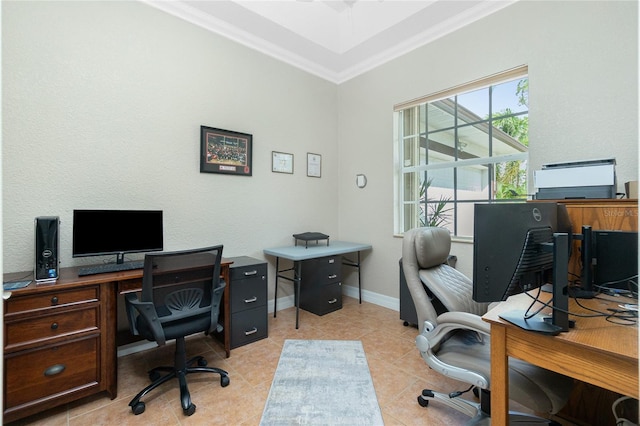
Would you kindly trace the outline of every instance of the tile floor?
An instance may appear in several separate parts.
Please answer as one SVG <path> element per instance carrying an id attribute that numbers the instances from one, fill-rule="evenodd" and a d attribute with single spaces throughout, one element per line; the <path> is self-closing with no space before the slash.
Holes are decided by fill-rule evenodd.
<path id="1" fill-rule="evenodd" d="M 223 368 L 229 372 L 231 383 L 228 387 L 220 388 L 219 377 L 208 374 L 189 375 L 188 380 L 192 401 L 197 407 L 195 414 L 189 417 L 183 415 L 178 396 L 179 392 L 175 379 L 145 396 L 146 411 L 138 416 L 133 415 L 128 405 L 131 398 L 148 383 L 147 370 L 154 366 L 172 364 L 173 344 L 118 358 L 118 397 L 113 400 L 101 395 L 91 397 L 18 421 L 13 424 L 54 426 L 99 425 L 258 425 L 285 339 L 331 339 L 362 340 L 372 376 L 377 397 L 386 425 L 462 425 L 468 418 L 448 408 L 432 402 L 428 408 L 419 407 L 415 399 L 425 386 L 444 391 L 461 390 L 466 387 L 429 370 L 413 344 L 418 329 L 404 326 L 398 312 L 369 303 L 358 304 L 357 298 L 343 297 L 343 309 L 322 317 L 300 310 L 300 328 L 295 330 L 295 308 L 279 311 L 276 318 L 269 314 L 269 338 L 232 350 L 230 358 L 225 358 L 223 348 L 217 341 L 205 336 L 192 337 L 187 340 L 188 355 L 204 354 L 211 366 Z"/>

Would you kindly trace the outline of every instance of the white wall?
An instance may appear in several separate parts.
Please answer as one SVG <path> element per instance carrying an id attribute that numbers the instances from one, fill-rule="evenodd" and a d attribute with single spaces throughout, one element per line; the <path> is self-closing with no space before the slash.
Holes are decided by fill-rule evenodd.
<path id="1" fill-rule="evenodd" d="M 393 237 L 393 105 L 467 82 L 524 64 L 529 65 L 530 99 L 530 167 L 533 171 L 546 162 L 611 157 L 616 157 L 619 189 L 623 191 L 623 182 L 638 179 L 638 2 L 622 1 L 591 1 L 569 2 L 521 1 L 484 19 L 341 85 L 339 89 L 340 175 L 339 187 L 340 233 L 342 239 L 371 241 L 374 249 L 363 265 L 367 290 L 394 297 L 398 296 L 398 260 L 401 256 L 401 238 Z M 456 243 L 452 250 L 458 257 L 458 268 L 472 277 L 472 244 Z M 357 189 L 354 182 L 356 173 L 366 173 L 369 183 L 365 189 Z"/>
<path id="2" fill-rule="evenodd" d="M 33 219 L 42 215 L 59 215 L 62 221 L 61 234 L 62 267 L 83 262 L 71 257 L 72 210 L 81 208 L 144 209 L 164 209 L 166 250 L 223 243 L 225 256 L 247 255 L 263 259 L 262 248 L 294 243 L 291 234 L 312 230 L 338 235 L 337 185 L 338 179 L 337 128 L 337 86 L 138 2 L 3 2 L 3 138 L 4 272 L 28 270 L 33 267 Z M 201 124 L 253 134 L 253 177 L 199 173 L 200 132 Z M 272 150 L 294 153 L 294 175 L 270 172 Z M 320 153 L 322 160 L 322 179 L 306 177 L 306 152 Z M 85 263 L 101 262 L 102 258 L 88 258 Z M 291 286 L 282 286 L 285 294 Z"/>
<path id="3" fill-rule="evenodd" d="M 62 266 L 79 263 L 71 257 L 71 213 L 74 208 L 159 208 L 165 210 L 167 250 L 220 242 L 225 245 L 225 256 L 246 255 L 262 258 L 262 248 L 290 244 L 292 232 L 321 231 L 339 239 L 371 243 L 374 249 L 363 256 L 363 288 L 386 303 L 398 297 L 398 260 L 401 255 L 401 239 L 393 236 L 393 162 L 392 105 L 523 64 L 529 64 L 531 168 L 552 161 L 616 156 L 619 183 L 638 177 L 638 68 L 637 3 L 624 1 L 547 2 L 523 1 L 338 86 L 298 70 L 138 2 L 6 2 L 2 2 L 3 74 L 3 260 L 5 272 L 30 269 L 33 263 L 33 217 L 59 214 L 62 219 Z M 254 134 L 253 178 L 199 173 L 199 129 L 201 124 Z M 271 150 L 295 154 L 295 173 L 290 176 L 271 172 Z M 322 153 L 322 179 L 306 177 L 306 152 Z M 471 244 L 454 244 L 460 269 L 471 275 Z M 354 183 L 357 172 L 368 175 L 368 187 L 359 190 Z M 273 258 L 270 262 L 270 298 L 273 293 Z M 355 273 L 345 278 L 347 285 L 356 285 Z"/>

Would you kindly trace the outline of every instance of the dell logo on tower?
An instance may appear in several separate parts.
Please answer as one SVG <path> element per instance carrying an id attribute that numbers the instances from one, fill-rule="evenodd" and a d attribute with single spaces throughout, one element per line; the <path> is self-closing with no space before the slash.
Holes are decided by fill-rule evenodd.
<path id="1" fill-rule="evenodd" d="M 532 211 L 534 220 L 539 223 L 542 219 L 542 215 L 539 209 L 538 208 L 534 208 Z"/>

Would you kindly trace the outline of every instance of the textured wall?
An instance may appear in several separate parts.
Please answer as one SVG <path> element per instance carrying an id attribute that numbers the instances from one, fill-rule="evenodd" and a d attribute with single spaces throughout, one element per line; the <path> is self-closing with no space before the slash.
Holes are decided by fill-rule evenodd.
<path id="1" fill-rule="evenodd" d="M 336 86 L 137 2 L 2 2 L 3 60 L 3 259 L 5 272 L 32 268 L 34 216 L 59 214 L 62 219 L 62 265 L 79 262 L 71 257 L 71 215 L 73 208 L 161 208 L 166 212 L 166 248 L 175 249 L 217 242 L 225 243 L 225 254 L 262 257 L 262 247 L 290 244 L 292 233 L 309 230 L 325 232 L 340 239 L 372 243 L 374 249 L 363 256 L 363 286 L 384 304 L 398 297 L 398 263 L 402 241 L 393 235 L 393 105 L 523 64 L 530 65 L 530 129 L 532 170 L 546 162 L 616 156 L 619 183 L 638 178 L 638 64 L 637 3 L 628 1 L 542 2 L 522 0 L 484 19 L 341 85 Z M 249 178 L 198 173 L 199 126 L 203 124 L 254 134 L 254 176 Z M 272 150 L 295 153 L 294 175 L 270 173 Z M 322 179 L 306 178 L 306 152 L 323 154 Z M 471 274 L 471 244 L 454 244 L 460 270 Z M 368 187 L 359 190 L 354 183 L 357 172 L 368 175 Z M 345 282 L 355 285 L 355 275 L 349 274 Z M 271 263 L 270 286 L 273 294 L 273 267 Z"/>
<path id="2" fill-rule="evenodd" d="M 340 149 L 341 166 L 340 195 L 340 235 L 346 240 L 367 238 L 375 248 L 366 261 L 364 270 L 368 289 L 377 293 L 398 297 L 398 259 L 401 255 L 401 239 L 393 237 L 394 156 L 392 111 L 394 104 L 413 99 L 524 64 L 529 65 L 530 99 L 530 170 L 539 169 L 542 163 L 616 156 L 619 189 L 625 181 L 638 179 L 638 4 L 630 1 L 519 1 L 513 5 L 341 85 L 339 91 Z M 467 243 L 454 244 L 453 252 L 458 255 L 458 268 L 472 276 L 472 246 Z M 355 173 L 367 173 L 369 184 L 364 190 L 356 189 Z"/>
<path id="3" fill-rule="evenodd" d="M 75 259 L 71 257 L 72 210 L 81 208 L 164 209 L 165 249 L 172 250 L 222 242 L 225 256 L 246 255 L 262 258 L 262 248 L 293 243 L 291 233 L 315 230 L 337 235 L 337 86 L 138 2 L 72 2 L 3 2 L 3 200 L 4 272 L 33 268 L 33 218 L 44 214 L 61 216 L 62 266 L 101 262 L 103 258 Z M 199 172 L 200 124 L 254 134 L 252 178 Z M 271 173 L 272 150 L 294 153 L 294 175 Z M 321 179 L 306 177 L 306 152 L 320 153 L 323 158 Z"/>

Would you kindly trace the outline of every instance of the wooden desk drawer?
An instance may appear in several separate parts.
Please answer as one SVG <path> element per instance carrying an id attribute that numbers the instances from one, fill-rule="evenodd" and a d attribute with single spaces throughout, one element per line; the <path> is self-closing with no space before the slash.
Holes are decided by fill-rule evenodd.
<path id="1" fill-rule="evenodd" d="M 10 314 L 67 305 L 84 302 L 99 300 L 99 286 L 93 286 L 91 287 L 81 288 L 63 291 L 53 291 L 42 294 L 38 294 L 26 296 L 20 296 L 8 299 L 5 303 L 5 314 Z"/>
<path id="2" fill-rule="evenodd" d="M 36 351 L 27 351 L 13 355 L 5 356 L 5 409 L 27 403 L 31 403 L 60 394 L 69 393 L 75 389 L 86 388 L 92 385 L 98 386 L 99 375 L 98 366 L 99 336 L 91 336 L 84 339 L 61 345 L 51 346 Z"/>
<path id="3" fill-rule="evenodd" d="M 5 351 L 10 351 L 15 350 L 30 343 L 42 343 L 48 340 L 71 334 L 93 330 L 98 331 L 99 325 L 99 318 L 97 305 L 92 308 L 58 313 L 35 318 L 27 318 L 18 321 L 5 323 Z"/>

